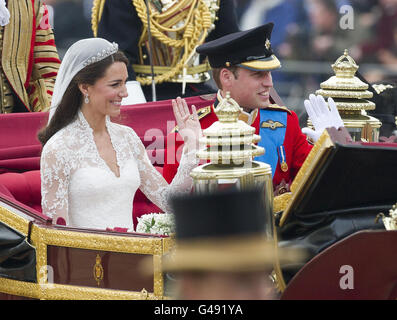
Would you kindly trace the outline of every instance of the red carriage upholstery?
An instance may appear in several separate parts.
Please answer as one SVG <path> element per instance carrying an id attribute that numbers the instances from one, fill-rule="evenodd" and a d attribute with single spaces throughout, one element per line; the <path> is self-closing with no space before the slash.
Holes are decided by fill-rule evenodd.
<path id="1" fill-rule="evenodd" d="M 4 195 L 31 208 L 37 212 L 41 212 L 40 171 L 40 158 L 41 146 L 37 138 L 37 132 L 47 123 L 48 113 L 18 113 L 14 114 L 0 114 L 0 195 Z M 172 109 L 171 100 L 166 100 L 122 107 L 120 117 L 112 121 L 132 127 L 141 139 L 155 168 L 161 173 L 164 160 L 165 137 L 175 126 L 175 122 Z M 137 218 L 144 214 L 154 212 L 162 212 L 159 208 L 149 201 L 139 189 L 134 198 L 133 220 L 136 227 Z M 194 104 L 197 109 L 211 104 L 214 100 L 208 100 L 201 97 L 191 97 L 186 99 L 188 105 Z"/>
<path id="2" fill-rule="evenodd" d="M 3 193 L 39 212 L 43 211 L 41 208 L 40 175 L 40 170 L 32 170 L 21 173 L 17 173 L 11 172 L 0 174 L 0 184 L 3 189 L 0 189 L 0 193 Z"/>

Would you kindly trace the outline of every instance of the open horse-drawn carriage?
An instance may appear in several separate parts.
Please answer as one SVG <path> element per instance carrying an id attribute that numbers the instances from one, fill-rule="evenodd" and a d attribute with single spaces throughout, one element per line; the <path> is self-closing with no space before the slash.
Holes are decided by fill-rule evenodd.
<path id="1" fill-rule="evenodd" d="M 51 219 L 41 214 L 40 171 L 40 157 L 41 147 L 37 139 L 37 131 L 46 124 L 48 117 L 48 113 L 1 114 L 0 125 L 2 137 L 0 144 L 0 211 L 0 294 L 1 298 L 73 299 L 161 299 L 164 295 L 164 284 L 161 272 L 154 272 L 153 277 L 143 277 L 138 267 L 143 258 L 152 256 L 155 270 L 159 270 L 162 254 L 167 251 L 170 244 L 169 237 L 127 232 L 123 229 L 103 230 L 76 229 L 53 225 Z M 127 107 L 123 107 L 120 118 L 113 120 L 133 127 L 144 143 L 156 169 L 162 172 L 165 134 L 174 128 L 175 123 L 170 100 Z M 154 205 L 138 190 L 135 196 L 132 215 L 135 227 L 137 223 L 137 218 L 146 213 L 161 212 L 159 208 Z M 190 101 L 199 107 L 208 105 L 208 101 L 201 98 L 194 98 Z M 156 148 L 150 147 L 152 143 Z"/>
<path id="2" fill-rule="evenodd" d="M 303 166 L 291 188 L 292 192 L 274 198 L 274 218 L 280 244 L 302 245 L 310 249 L 310 257 L 300 266 L 278 266 L 275 278 L 281 291 L 281 298 L 288 299 L 378 298 L 387 299 L 397 297 L 397 259 L 392 251 L 397 245 L 397 231 L 385 230 L 381 219 L 376 225 L 373 219 L 381 212 L 386 213 L 397 200 L 397 151 L 396 144 L 345 145 L 336 143 L 331 133 L 327 133 L 315 147 Z M 0 299 L 166 299 L 164 275 L 161 271 L 162 255 L 170 250 L 173 242 L 169 236 L 128 232 L 116 228 L 111 230 L 79 229 L 54 225 L 50 219 L 41 213 L 41 207 L 39 163 L 41 147 L 36 137 L 37 131 L 46 124 L 48 115 L 43 113 L 0 115 L 0 233 Z M 171 102 L 167 100 L 151 103 L 123 107 L 120 118 L 114 120 L 133 127 L 143 142 L 156 168 L 162 173 L 165 137 L 174 127 Z M 144 214 L 161 211 L 139 192 L 135 196 L 132 215 L 135 227 L 139 218 Z M 140 271 L 141 261 L 152 256 L 154 271 L 153 276 L 145 276 Z M 194 97 L 186 99 L 189 105 L 193 104 L 199 109 L 212 103 L 213 98 Z M 356 159 L 358 153 L 365 153 L 365 158 Z"/>

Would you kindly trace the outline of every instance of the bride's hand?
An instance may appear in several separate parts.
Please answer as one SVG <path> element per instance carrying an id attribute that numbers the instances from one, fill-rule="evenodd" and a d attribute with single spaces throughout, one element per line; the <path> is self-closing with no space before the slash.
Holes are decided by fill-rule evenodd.
<path id="1" fill-rule="evenodd" d="M 172 104 L 175 118 L 178 126 L 178 132 L 183 139 L 185 144 L 188 148 L 188 151 L 198 149 L 199 144 L 198 139 L 202 136 L 202 132 L 200 123 L 197 114 L 196 109 L 194 105 L 192 105 L 192 113 L 190 113 L 189 109 L 185 100 L 179 97 L 176 100 L 172 99 Z"/>

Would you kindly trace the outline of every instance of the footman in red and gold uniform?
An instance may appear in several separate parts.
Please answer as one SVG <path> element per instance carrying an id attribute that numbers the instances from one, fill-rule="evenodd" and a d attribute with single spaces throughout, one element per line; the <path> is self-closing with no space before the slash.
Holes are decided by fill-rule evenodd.
<path id="1" fill-rule="evenodd" d="M 1 61 L 0 74 L 0 86 L 1 90 L 0 113 L 7 113 L 39 111 L 48 111 L 51 103 L 51 99 L 56 76 L 60 65 L 60 61 L 55 44 L 53 32 L 48 20 L 48 11 L 43 0 L 27 0 L 23 1 L 7 0 L 7 7 L 0 3 L 0 57 Z"/>
<path id="2" fill-rule="evenodd" d="M 203 130 L 218 120 L 214 110 L 218 102 L 225 97 L 226 92 L 230 92 L 230 96 L 244 109 L 239 118 L 256 128 L 257 133 L 262 137 L 258 145 L 265 147 L 265 154 L 255 159 L 270 164 L 273 176 L 273 184 L 275 188 L 281 183 L 291 183 L 311 149 L 311 145 L 307 142 L 307 137 L 301 131 L 296 113 L 283 106 L 271 103 L 270 91 L 273 86 L 271 71 L 280 67 L 280 62 L 273 53 L 271 48 L 270 39 L 273 23 L 268 24 L 252 29 L 227 35 L 216 40 L 205 43 L 197 48 L 197 52 L 207 56 L 212 69 L 213 77 L 219 89 L 214 105 L 197 110 Z M 183 142 L 176 130 L 167 136 L 167 142 L 163 175 L 170 182 L 177 172 L 179 155 L 178 150 Z"/>

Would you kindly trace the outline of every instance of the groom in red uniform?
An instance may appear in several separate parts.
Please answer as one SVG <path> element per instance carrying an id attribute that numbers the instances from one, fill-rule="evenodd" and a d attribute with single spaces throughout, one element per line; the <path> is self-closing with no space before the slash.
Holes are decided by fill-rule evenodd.
<path id="1" fill-rule="evenodd" d="M 273 86 L 271 71 L 281 66 L 279 61 L 272 51 L 270 40 L 273 23 L 267 24 L 250 30 L 233 33 L 202 45 L 197 48 L 197 52 L 207 56 L 212 70 L 213 78 L 219 89 L 215 103 L 212 105 L 198 110 L 201 126 L 205 129 L 218 120 L 214 111 L 219 101 L 225 97 L 226 92 L 230 92 L 230 95 L 243 109 L 239 119 L 256 128 L 256 133 L 260 135 L 261 139 L 258 145 L 265 148 L 265 154 L 254 159 L 270 164 L 272 170 L 274 187 L 278 186 L 283 182 L 288 184 L 292 181 L 299 170 L 311 149 L 311 145 L 307 141 L 306 137 L 301 131 L 296 113 L 283 106 L 271 103 L 270 91 Z M 183 142 L 179 136 L 176 128 L 175 132 L 170 133 L 167 137 L 165 160 L 163 174 L 168 183 L 172 180 L 177 170 Z"/>

